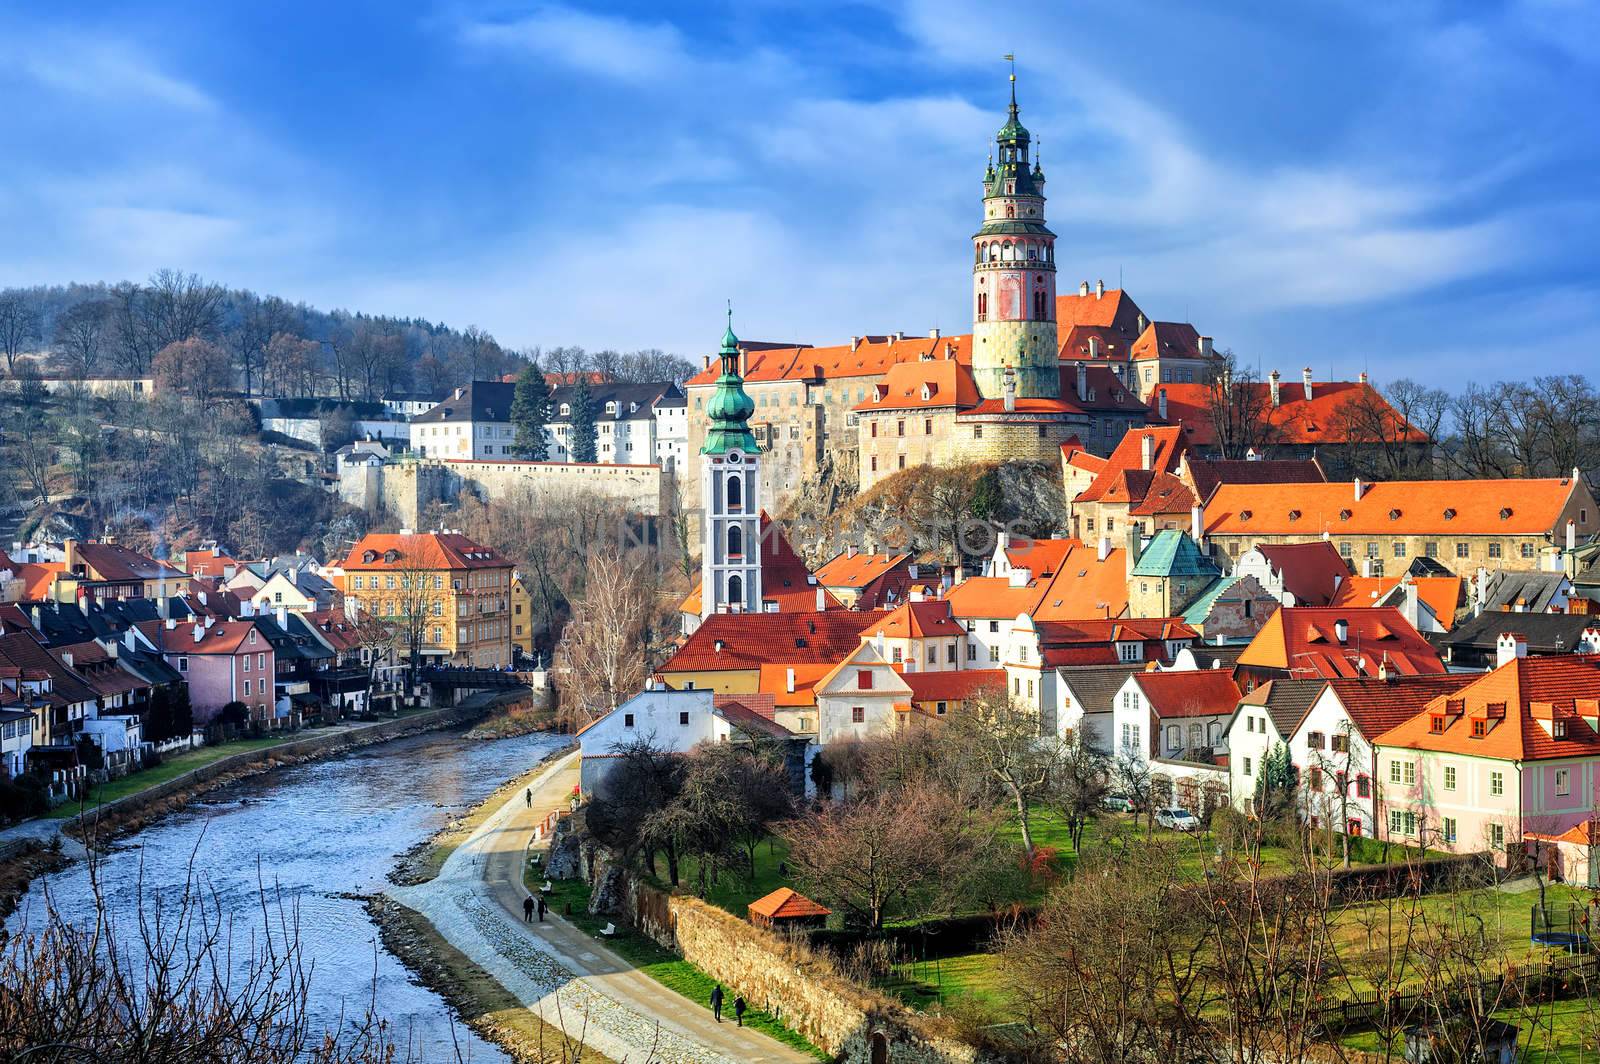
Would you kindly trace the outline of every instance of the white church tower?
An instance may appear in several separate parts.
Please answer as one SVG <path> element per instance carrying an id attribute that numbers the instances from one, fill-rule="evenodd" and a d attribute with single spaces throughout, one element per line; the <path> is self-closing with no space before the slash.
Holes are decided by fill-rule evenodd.
<path id="1" fill-rule="evenodd" d="M 738 340 L 731 330 L 731 310 L 720 353 L 721 373 L 708 406 L 709 426 L 702 454 L 701 493 L 704 509 L 702 552 L 701 617 L 721 612 L 760 612 L 761 606 L 760 451 L 747 423 L 756 406 L 744 390 L 739 370 Z"/>

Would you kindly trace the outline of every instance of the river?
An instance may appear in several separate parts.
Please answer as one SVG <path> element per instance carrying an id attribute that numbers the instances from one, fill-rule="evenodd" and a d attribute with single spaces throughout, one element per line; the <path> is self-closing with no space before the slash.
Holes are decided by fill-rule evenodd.
<path id="1" fill-rule="evenodd" d="M 396 1039 L 422 1060 L 452 1060 L 457 1042 L 471 1064 L 507 1060 L 502 1052 L 453 1020 L 448 1005 L 437 994 L 413 982 L 405 967 L 378 942 L 377 930 L 357 897 L 379 892 L 399 856 L 567 741 L 564 737 L 541 734 L 494 741 L 467 740 L 454 733 L 429 733 L 364 748 L 344 756 L 275 771 L 212 792 L 205 799 L 122 841 L 102 862 L 101 877 L 108 906 L 124 926 L 130 926 L 140 885 L 148 897 L 182 888 L 191 852 L 201 876 L 242 928 L 260 927 L 258 875 L 298 911 L 304 959 L 310 967 L 312 1025 L 318 1030 L 336 1026 L 341 1015 L 362 1014 L 376 983 L 377 1011 L 395 1025 Z M 54 905 L 76 924 L 93 919 L 86 864 L 80 862 L 35 881 L 10 922 L 13 931 L 24 922 L 46 889 Z"/>

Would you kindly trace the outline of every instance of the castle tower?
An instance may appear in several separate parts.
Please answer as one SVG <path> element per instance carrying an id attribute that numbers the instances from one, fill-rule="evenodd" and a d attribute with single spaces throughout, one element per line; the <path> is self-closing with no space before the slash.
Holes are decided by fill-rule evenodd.
<path id="1" fill-rule="evenodd" d="M 1014 371 L 1017 398 L 1059 397 L 1054 235 L 1044 224 L 1044 175 L 1036 159 L 1030 160 L 1030 134 L 1019 121 L 1013 72 L 1008 120 L 996 135 L 998 163 L 992 157 L 983 179 L 984 224 L 974 236 L 972 371 L 980 394 L 985 399 L 1003 398 L 1007 367 Z"/>
<path id="2" fill-rule="evenodd" d="M 756 405 L 744 390 L 739 365 L 738 339 L 731 330 L 731 310 L 720 353 L 721 373 L 706 411 L 709 421 L 706 441 L 702 447 L 701 496 L 703 507 L 701 618 L 720 612 L 760 612 L 762 600 L 760 518 L 760 451 L 747 422 Z"/>

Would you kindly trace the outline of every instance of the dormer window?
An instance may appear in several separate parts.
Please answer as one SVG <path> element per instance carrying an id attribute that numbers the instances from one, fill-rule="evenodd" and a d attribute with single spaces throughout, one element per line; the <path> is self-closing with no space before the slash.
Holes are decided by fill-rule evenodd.
<path id="1" fill-rule="evenodd" d="M 1338 516 L 1341 521 L 1348 521 L 1352 516 L 1352 511 L 1348 509 L 1341 509 Z"/>
<path id="2" fill-rule="evenodd" d="M 617 411 L 617 403 L 614 401 L 608 401 L 605 406 L 605 412 L 608 414 L 615 414 Z"/>
<path id="3" fill-rule="evenodd" d="M 1567 737 L 1567 722 L 1564 720 L 1556 720 L 1552 722 L 1552 734 L 1554 738 L 1562 739 Z"/>
<path id="4" fill-rule="evenodd" d="M 1442 515 L 1445 520 L 1453 520 L 1457 514 L 1457 511 L 1453 508 L 1446 508 Z"/>
<path id="5" fill-rule="evenodd" d="M 1512 516 L 1513 512 L 1512 508 L 1508 507 L 1503 507 L 1499 512 L 1499 516 L 1501 520 L 1507 520 Z"/>
<path id="6" fill-rule="evenodd" d="M 1440 714 L 1433 714 L 1430 720 L 1430 729 L 1432 733 L 1437 734 L 1443 733 L 1446 729 L 1446 718 Z"/>
<path id="7" fill-rule="evenodd" d="M 1241 511 L 1239 516 L 1241 521 L 1247 521 L 1251 519 L 1253 515 L 1253 511 L 1249 509 L 1246 509 Z"/>
<path id="8" fill-rule="evenodd" d="M 377 556 L 376 552 L 372 550 L 363 551 L 362 560 L 364 564 L 371 564 L 376 560 Z"/>
<path id="9" fill-rule="evenodd" d="M 567 403 L 562 403 L 560 407 L 560 414 L 564 417 L 570 416 L 571 412 L 571 406 Z"/>
<path id="10" fill-rule="evenodd" d="M 1295 509 L 1291 509 L 1288 513 L 1288 519 L 1291 521 L 1296 521 L 1300 519 L 1302 515 L 1302 511 Z"/>
<path id="11" fill-rule="evenodd" d="M 1478 718 L 1473 720 L 1472 725 L 1472 736 L 1475 738 L 1482 738 L 1488 733 L 1488 722 L 1486 719 Z"/>
<path id="12" fill-rule="evenodd" d="M 1395 508 L 1388 511 L 1388 516 L 1391 521 L 1398 520 L 1402 513 L 1401 509 Z"/>

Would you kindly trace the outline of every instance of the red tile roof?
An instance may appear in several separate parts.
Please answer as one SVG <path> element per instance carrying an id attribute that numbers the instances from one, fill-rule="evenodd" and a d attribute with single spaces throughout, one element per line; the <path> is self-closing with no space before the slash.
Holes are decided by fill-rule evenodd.
<path id="1" fill-rule="evenodd" d="M 1093 482 L 1078 495 L 1074 502 L 1116 501 L 1129 502 L 1131 496 L 1124 488 L 1125 481 L 1122 474 L 1129 471 L 1144 471 L 1143 450 L 1146 437 L 1153 441 L 1152 470 L 1170 473 L 1176 469 L 1184 449 L 1181 430 L 1175 426 L 1152 426 L 1128 431 L 1122 438 Z M 1141 482 L 1143 487 L 1148 487 L 1148 482 Z"/>
<path id="2" fill-rule="evenodd" d="M 1165 642 L 1171 640 L 1191 643 L 1198 639 L 1197 631 L 1178 618 L 1125 618 L 1116 620 L 1094 619 L 1037 622 L 1043 663 L 1050 666 L 1066 666 L 1114 664 L 1120 661 L 1115 644 L 1125 642 L 1143 643 L 1145 661 L 1167 660 Z"/>
<path id="3" fill-rule="evenodd" d="M 816 613 L 819 584 L 811 583 L 812 573 L 790 544 L 781 526 L 764 511 L 760 515 L 761 527 L 762 603 L 775 603 L 779 613 Z M 695 585 L 679 606 L 680 613 L 698 614 L 702 608 L 701 589 L 697 576 Z M 835 610 L 843 607 L 831 592 L 821 587 L 825 609 Z"/>
<path id="4" fill-rule="evenodd" d="M 1369 741 L 1412 718 L 1437 697 L 1455 692 L 1475 678 L 1477 674 L 1447 673 L 1439 675 L 1389 677 L 1386 681 L 1373 678 L 1331 680 L 1329 684 L 1360 734 Z"/>
<path id="5" fill-rule="evenodd" d="M 818 583 L 830 588 L 841 588 L 860 591 L 893 570 L 905 566 L 913 556 L 909 553 L 879 554 L 859 552 L 843 552 L 818 568 L 815 573 Z"/>
<path id="6" fill-rule="evenodd" d="M 167 629 L 163 620 L 137 622 L 136 627 L 156 646 L 167 653 L 188 654 L 235 654 L 242 649 L 248 652 L 272 652 L 272 646 L 263 634 L 258 633 L 256 642 L 251 644 L 248 638 L 251 632 L 258 631 L 252 620 L 219 620 L 206 627 L 200 623 L 204 635 L 196 642 L 193 632 L 197 625 L 193 622 L 181 622 L 171 629 Z"/>
<path id="7" fill-rule="evenodd" d="M 1323 533 L 1369 535 L 1397 534 L 1430 535 L 1542 535 L 1552 532 L 1576 485 L 1570 478 L 1535 479 L 1387 481 L 1364 485 L 1358 500 L 1353 482 L 1277 485 L 1221 485 L 1207 503 L 1204 517 L 1207 534 L 1314 535 Z"/>
<path id="8" fill-rule="evenodd" d="M 1156 716 L 1163 719 L 1199 716 L 1224 716 L 1232 713 L 1242 694 L 1228 669 L 1202 669 L 1165 672 L 1137 672 L 1133 677 Z"/>
<path id="9" fill-rule="evenodd" d="M 971 577 L 956 585 L 947 594 L 946 599 L 955 617 L 981 619 L 1014 618 L 1019 615 L 1032 613 L 1048 588 L 1048 582 L 1037 579 L 1022 587 L 1012 588 L 1007 577 Z"/>
<path id="10" fill-rule="evenodd" d="M 1201 357 L 1198 332 L 1191 324 L 1172 322 L 1151 322 L 1133 344 L 1131 350 L 1131 358 L 1136 361 L 1164 358 L 1184 358 L 1197 359 Z"/>
<path id="11" fill-rule="evenodd" d="M 1005 547 L 1006 560 L 1013 568 L 1027 568 L 1035 577 L 1042 578 L 1051 576 L 1058 572 L 1067 555 L 1084 546 L 1081 541 L 1073 537 L 1032 539 L 1013 535 Z"/>
<path id="12" fill-rule="evenodd" d="M 758 682 L 758 690 L 771 696 L 775 707 L 794 708 L 813 707 L 815 703 L 815 685 L 832 670 L 836 662 L 831 662 L 797 664 L 786 662 L 763 663 L 760 667 Z M 788 690 L 788 672 L 792 669 L 795 675 L 795 688 L 792 692 Z"/>
<path id="13" fill-rule="evenodd" d="M 1317 459 L 1201 459 L 1188 455 L 1185 459 L 1185 469 L 1179 473 L 1192 483 L 1201 500 L 1207 500 L 1221 484 L 1277 484 L 1326 482 L 1326 475 Z"/>
<path id="14" fill-rule="evenodd" d="M 1387 410 L 1392 426 L 1386 436 L 1390 442 L 1405 440 L 1427 443 L 1427 435 L 1406 423 L 1370 384 L 1358 382 L 1313 382 L 1311 399 L 1306 399 L 1302 380 L 1284 380 L 1280 387 L 1280 405 L 1274 409 L 1269 405 L 1270 384 L 1260 383 L 1243 384 L 1257 393 L 1254 403 L 1267 412 L 1267 420 L 1274 428 L 1277 442 L 1300 444 L 1339 444 L 1350 442 L 1341 408 L 1351 401 Z M 1211 414 L 1211 386 L 1205 383 L 1166 383 L 1168 421 L 1183 424 L 1187 442 L 1204 448 L 1217 442 Z"/>
<path id="15" fill-rule="evenodd" d="M 1236 661 L 1238 666 L 1281 669 L 1298 678 L 1334 678 L 1378 675 L 1381 664 L 1388 662 L 1389 670 L 1404 675 L 1445 673 L 1445 667 L 1436 650 L 1394 608 L 1351 609 L 1284 607 L 1274 613 Z M 1338 636 L 1342 621 L 1346 637 L 1341 641 Z"/>
<path id="16" fill-rule="evenodd" d="M 1600 717 L 1600 663 L 1591 656 L 1566 656 L 1519 658 L 1476 678 L 1456 691 L 1437 696 L 1412 718 L 1377 736 L 1375 745 L 1438 751 L 1512 761 L 1600 757 L 1600 734 L 1585 720 Z M 1565 734 L 1559 738 L 1552 734 L 1556 723 L 1564 724 Z M 1443 731 L 1434 731 L 1434 716 L 1444 719 Z M 1475 734 L 1474 721 L 1483 723 L 1483 735 Z M 1553 726 L 1549 733 L 1541 720 Z"/>
<path id="17" fill-rule="evenodd" d="M 413 569 L 438 570 L 458 570 L 511 568 L 513 563 L 491 548 L 480 544 L 459 533 L 424 532 L 407 535 L 384 533 L 369 533 L 353 546 L 341 565 L 348 572 Z"/>
<path id="18" fill-rule="evenodd" d="M 901 604 L 861 630 L 861 635 L 865 638 L 881 635 L 887 638 L 930 638 L 962 635 L 966 630 L 954 619 L 949 602 L 942 600 L 928 600 Z"/>
<path id="19" fill-rule="evenodd" d="M 960 670 L 924 672 L 902 672 L 901 678 L 911 689 L 914 702 L 959 701 L 973 697 L 987 689 L 998 689 L 1003 692 L 1006 685 L 1006 674 L 1004 670 L 986 670 L 962 669 Z"/>
<path id="20" fill-rule="evenodd" d="M 767 895 L 748 904 L 748 913 L 769 919 L 801 918 L 831 915 L 831 910 L 787 887 L 781 887 Z"/>
<path id="21" fill-rule="evenodd" d="M 1126 611 L 1128 603 L 1126 551 L 1122 548 L 1112 548 L 1101 561 L 1097 548 L 1080 544 L 1069 550 L 1041 595 L 1032 615 L 1038 621 L 1052 621 L 1118 617 Z"/>
<path id="22" fill-rule="evenodd" d="M 1268 561 L 1272 570 L 1282 578 L 1284 589 L 1294 597 L 1298 605 L 1321 606 L 1330 605 L 1341 583 L 1350 579 L 1350 568 L 1330 541 L 1318 540 L 1310 543 L 1292 544 L 1259 544 L 1255 547 Z"/>
<path id="23" fill-rule="evenodd" d="M 1397 591 L 1407 578 L 1416 587 L 1419 600 L 1431 608 L 1443 630 L 1453 628 L 1456 613 L 1464 601 L 1464 582 L 1458 575 L 1420 577 L 1347 577 L 1329 605 L 1339 607 L 1375 605 L 1381 601 L 1388 605 L 1399 605 Z"/>
<path id="24" fill-rule="evenodd" d="M 86 541 L 74 544 L 78 561 L 86 567 L 91 579 L 109 582 L 125 582 L 161 579 L 178 579 L 186 574 L 172 566 L 132 550 L 121 544 Z"/>
<path id="25" fill-rule="evenodd" d="M 709 616 L 658 671 L 664 674 L 683 672 L 757 670 L 763 665 L 835 664 L 859 647 L 861 627 L 882 615 L 871 611 L 830 610 L 808 613 L 716 614 Z"/>

